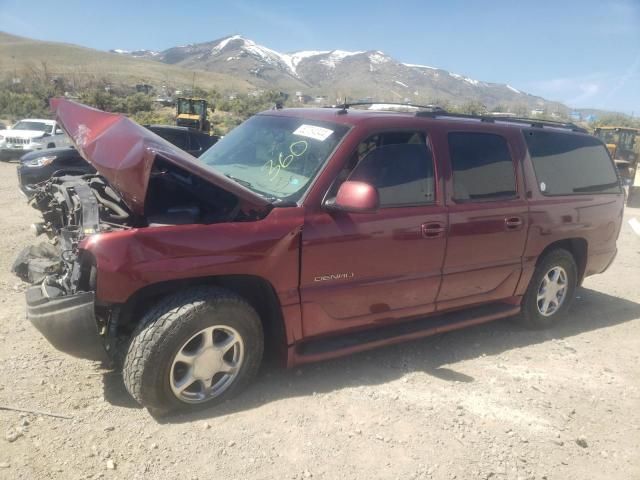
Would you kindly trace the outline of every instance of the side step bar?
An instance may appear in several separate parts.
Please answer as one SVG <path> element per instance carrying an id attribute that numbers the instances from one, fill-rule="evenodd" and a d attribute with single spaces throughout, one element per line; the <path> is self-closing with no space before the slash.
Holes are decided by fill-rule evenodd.
<path id="1" fill-rule="evenodd" d="M 354 332 L 338 336 L 326 337 L 305 341 L 296 346 L 296 364 L 306 363 L 358 352 L 386 345 L 390 345 L 484 323 L 518 314 L 522 308 L 518 305 L 510 305 L 502 303 L 495 303 L 471 309 L 457 311 L 406 322 Z"/>

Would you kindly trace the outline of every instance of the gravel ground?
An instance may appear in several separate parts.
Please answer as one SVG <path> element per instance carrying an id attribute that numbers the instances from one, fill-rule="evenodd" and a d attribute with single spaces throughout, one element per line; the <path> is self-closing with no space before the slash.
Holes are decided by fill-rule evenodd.
<path id="1" fill-rule="evenodd" d="M 54 350 L 24 319 L 23 285 L 8 272 L 17 251 L 33 240 L 28 227 L 38 217 L 16 190 L 15 165 L 1 163 L 0 168 L 0 396 L 0 404 L 61 414 L 69 418 L 0 410 L 0 479 L 207 479 L 211 478 L 370 479 L 640 479 L 640 240 L 627 223 L 640 209 L 627 209 L 616 262 L 608 272 L 585 281 L 570 316 L 561 326 L 545 332 L 526 331 L 507 320 L 289 371 L 265 366 L 257 382 L 237 399 L 210 411 L 156 420 L 129 398 L 118 374 L 100 369 L 99 365 L 66 356 Z"/>

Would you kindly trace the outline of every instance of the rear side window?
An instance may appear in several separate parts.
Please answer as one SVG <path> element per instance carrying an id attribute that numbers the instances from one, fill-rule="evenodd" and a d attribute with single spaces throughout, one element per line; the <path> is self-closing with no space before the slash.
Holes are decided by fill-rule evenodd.
<path id="1" fill-rule="evenodd" d="M 537 179 L 538 185 L 541 192 L 546 195 L 564 195 L 598 193 L 620 193 L 620 187 L 616 172 L 604 145 L 597 139 L 587 135 L 567 134 L 554 132 L 533 130 L 524 130 L 524 134 Z"/>
<path id="2" fill-rule="evenodd" d="M 499 135 L 480 133 L 455 132 L 448 135 L 451 163 L 453 173 L 454 199 L 459 201 L 488 200 L 495 200 L 507 198 L 512 198 L 516 196 L 516 182 L 513 164 L 506 139 Z"/>

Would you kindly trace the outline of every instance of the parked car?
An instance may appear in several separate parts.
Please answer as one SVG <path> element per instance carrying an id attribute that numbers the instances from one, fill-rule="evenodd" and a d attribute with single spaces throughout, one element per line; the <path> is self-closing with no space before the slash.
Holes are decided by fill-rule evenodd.
<path id="1" fill-rule="evenodd" d="M 0 160 L 5 160 L 19 157 L 23 154 L 31 151 L 70 145 L 70 140 L 59 126 L 55 120 L 39 119 L 25 119 L 18 122 L 10 129 L 4 129 L 0 130 Z"/>
<path id="2" fill-rule="evenodd" d="M 165 411 L 216 404 L 236 394 L 255 377 L 265 352 L 277 353 L 289 367 L 512 316 L 531 328 L 550 328 L 565 316 L 584 277 L 605 271 L 614 259 L 623 213 L 623 192 L 605 144 L 571 124 L 457 115 L 434 109 L 408 113 L 361 111 L 343 108 L 273 110 L 251 117 L 201 156 L 199 162 L 124 117 L 79 144 L 101 176 L 54 178 L 39 188 L 33 202 L 45 219 L 39 230 L 56 238 L 57 246 L 32 247 L 21 254 L 13 269 L 35 284 L 26 291 L 27 317 L 55 348 L 79 357 L 122 362 L 125 387 L 142 406 Z M 54 105 L 68 132 L 99 129 L 101 116 L 78 104 L 60 99 Z"/>
<path id="3" fill-rule="evenodd" d="M 83 158 L 74 147 L 42 150 L 29 153 L 21 157 L 18 172 L 19 187 L 23 193 L 29 197 L 34 193 L 37 184 L 47 180 L 55 173 L 72 173 L 78 175 L 85 173 L 96 173 L 95 168 Z M 212 145 L 216 142 L 218 138 L 190 128 L 164 125 L 144 125 L 151 131 L 197 158 Z"/>

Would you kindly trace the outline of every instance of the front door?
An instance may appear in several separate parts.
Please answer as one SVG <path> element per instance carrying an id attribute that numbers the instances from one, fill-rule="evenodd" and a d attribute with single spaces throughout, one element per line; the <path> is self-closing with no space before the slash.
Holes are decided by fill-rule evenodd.
<path id="1" fill-rule="evenodd" d="M 374 213 L 345 213 L 324 211 L 321 207 L 307 212 L 302 235 L 301 292 L 304 336 L 309 337 L 417 316 L 433 311 L 440 282 L 446 243 L 446 210 L 442 200 L 429 144 L 425 133 L 413 131 L 384 132 L 364 138 L 327 196 L 335 195 L 341 181 L 347 179 L 367 182 L 375 186 L 380 194 L 380 209 Z"/>

